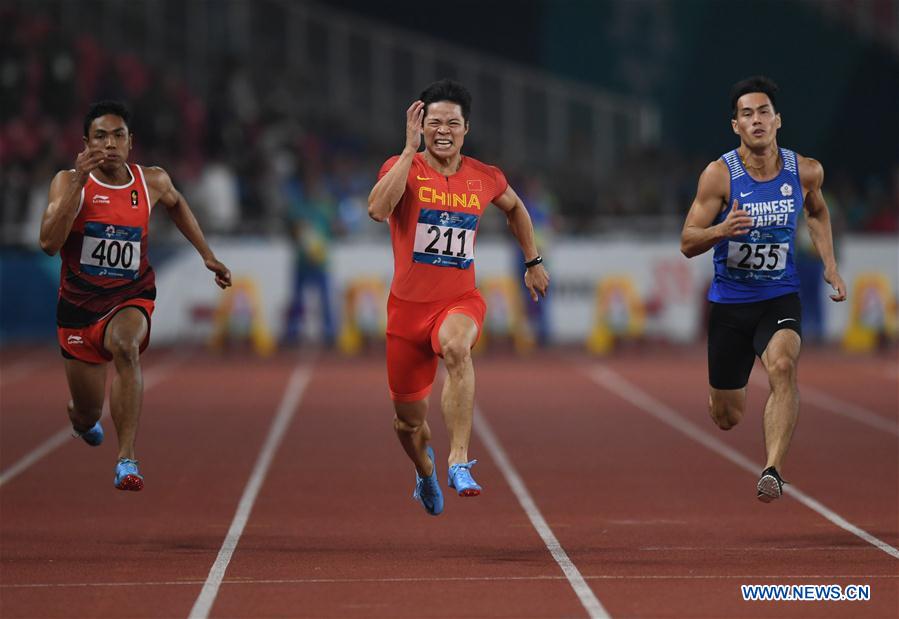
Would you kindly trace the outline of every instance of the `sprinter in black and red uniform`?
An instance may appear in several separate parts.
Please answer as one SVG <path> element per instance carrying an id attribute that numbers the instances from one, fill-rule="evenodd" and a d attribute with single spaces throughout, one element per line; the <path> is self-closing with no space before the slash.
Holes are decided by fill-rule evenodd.
<path id="1" fill-rule="evenodd" d="M 59 171 L 51 184 L 48 207 L 43 217 L 40 235 L 40 247 L 51 256 L 60 251 L 62 263 L 57 313 L 57 331 L 71 395 L 68 412 L 75 434 L 94 447 L 102 442 L 104 435 L 100 420 L 105 397 L 107 362 L 114 362 L 115 372 L 110 393 L 110 410 L 120 443 L 114 483 L 118 489 L 140 491 L 144 484 L 133 452 L 142 402 L 142 380 L 139 355 L 149 343 L 150 323 L 156 296 L 155 275 L 147 257 L 148 225 L 153 204 L 162 203 L 182 234 L 193 244 L 222 289 L 232 284 L 229 268 L 216 259 L 184 197 L 175 189 L 168 174 L 159 167 L 145 168 L 127 161 L 132 145 L 127 108 L 120 102 L 106 101 L 92 105 L 84 120 L 84 149 L 77 157 L 74 170 Z"/>

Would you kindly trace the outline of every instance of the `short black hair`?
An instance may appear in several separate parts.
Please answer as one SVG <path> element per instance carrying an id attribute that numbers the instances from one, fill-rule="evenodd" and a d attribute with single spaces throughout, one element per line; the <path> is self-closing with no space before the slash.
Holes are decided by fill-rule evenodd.
<path id="1" fill-rule="evenodd" d="M 767 95 L 776 111 L 777 107 L 776 98 L 779 88 L 777 84 L 771 79 L 762 75 L 757 75 L 740 81 L 733 85 L 731 92 L 731 106 L 734 119 L 737 115 L 737 102 L 744 94 L 759 92 Z"/>
<path id="2" fill-rule="evenodd" d="M 462 116 L 466 123 L 468 122 L 471 106 L 471 95 L 467 88 L 455 81 L 448 79 L 443 79 L 428 85 L 418 98 L 425 104 L 425 113 L 429 104 L 441 101 L 447 101 L 458 104 L 461 108 Z"/>
<path id="3" fill-rule="evenodd" d="M 123 102 L 114 100 L 105 100 L 92 103 L 84 119 L 84 137 L 88 137 L 91 124 L 95 119 L 108 114 L 116 115 L 122 118 L 127 126 L 129 126 L 131 115 L 127 107 Z"/>

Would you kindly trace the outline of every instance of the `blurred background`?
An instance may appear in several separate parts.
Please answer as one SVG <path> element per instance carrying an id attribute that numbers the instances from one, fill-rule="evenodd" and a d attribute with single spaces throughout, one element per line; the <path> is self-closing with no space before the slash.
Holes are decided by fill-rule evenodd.
<path id="1" fill-rule="evenodd" d="M 0 344 L 54 343 L 59 258 L 42 255 L 36 241 L 50 181 L 57 170 L 71 168 L 82 145 L 82 120 L 91 101 L 122 98 L 133 112 L 134 162 L 164 167 L 187 198 L 218 256 L 233 270 L 236 286 L 221 294 L 197 256 L 159 207 L 152 216 L 150 258 L 157 271 L 159 294 L 153 325 L 154 343 L 191 342 L 219 347 L 251 345 L 261 354 L 292 347 L 335 347 L 348 354 L 379 347 L 392 264 L 388 227 L 368 220 L 365 204 L 381 163 L 403 147 L 405 110 L 429 82 L 448 76 L 466 84 L 475 98 L 464 153 L 501 167 L 529 208 L 552 279 L 551 298 L 533 306 L 520 289 L 521 257 L 497 209 L 487 211 L 478 236 L 477 277 L 490 307 L 483 345 L 527 352 L 544 345 L 578 346 L 602 355 L 637 344 L 686 345 L 704 341 L 705 294 L 711 274 L 711 253 L 688 261 L 679 253 L 679 233 L 703 167 L 739 142 L 730 127 L 729 86 L 747 76 L 766 73 L 781 85 L 779 144 L 822 161 L 841 272 L 851 291 L 847 304 L 829 303 L 819 263 L 802 225 L 797 243 L 803 288 L 805 342 L 895 355 L 899 248 L 899 0 L 539 0 L 515 2 L 457 0 L 453 3 L 254 0 L 0 0 Z"/>

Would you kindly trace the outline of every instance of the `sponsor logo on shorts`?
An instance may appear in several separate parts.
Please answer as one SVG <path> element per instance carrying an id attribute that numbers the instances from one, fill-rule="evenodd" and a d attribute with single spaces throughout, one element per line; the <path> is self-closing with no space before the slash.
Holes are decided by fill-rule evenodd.
<path id="1" fill-rule="evenodd" d="M 74 345 L 83 345 L 84 343 L 82 336 L 76 335 L 69 335 L 67 338 L 67 343 Z"/>

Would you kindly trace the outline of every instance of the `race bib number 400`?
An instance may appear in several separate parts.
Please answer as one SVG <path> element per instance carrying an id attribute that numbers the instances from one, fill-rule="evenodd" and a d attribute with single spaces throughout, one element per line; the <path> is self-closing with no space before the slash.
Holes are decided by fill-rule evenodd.
<path id="1" fill-rule="evenodd" d="M 730 241 L 728 247 L 727 266 L 731 269 L 738 269 L 750 273 L 755 273 L 757 277 L 763 278 L 768 274 L 775 276 L 780 274 L 786 267 L 786 263 L 789 247 L 788 243 L 761 244 L 745 243 Z"/>
<path id="2" fill-rule="evenodd" d="M 138 227 L 117 226 L 98 222 L 90 222 L 85 224 L 81 255 L 81 269 L 85 274 L 122 279 L 138 279 L 141 256 L 141 243 L 142 229 Z"/>
<path id="3" fill-rule="evenodd" d="M 417 224 L 412 261 L 432 265 L 467 269 L 474 261 L 474 243 L 478 220 L 478 215 L 430 209 L 422 209 Z"/>

